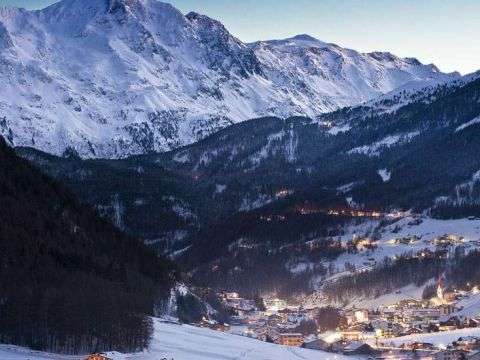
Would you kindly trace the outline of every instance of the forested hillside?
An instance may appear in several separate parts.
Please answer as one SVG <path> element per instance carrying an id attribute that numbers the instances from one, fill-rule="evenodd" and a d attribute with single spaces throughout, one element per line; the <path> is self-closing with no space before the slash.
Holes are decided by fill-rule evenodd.
<path id="1" fill-rule="evenodd" d="M 168 293 L 175 276 L 171 263 L 160 258 L 140 242 L 124 235 L 116 228 L 101 218 L 89 207 L 78 203 L 68 191 L 15 154 L 0 137 L 0 342 L 22 345 L 51 351 L 69 353 L 82 353 L 107 350 L 133 351 L 142 349 L 148 344 L 152 331 L 150 317 Z"/>
<path id="2" fill-rule="evenodd" d="M 478 133 L 480 122 L 480 78 L 475 74 L 458 82 L 422 89 L 417 92 L 404 92 L 357 107 L 348 108 L 313 119 L 298 116 L 286 119 L 266 117 L 235 124 L 190 146 L 166 153 L 142 155 L 120 160 L 83 160 L 77 157 L 56 157 L 28 148 L 16 148 L 19 154 L 35 163 L 50 175 L 69 186 L 81 199 L 93 205 L 112 218 L 127 231 L 181 261 L 199 283 L 224 287 L 245 285 L 247 291 L 261 288 L 278 291 L 278 278 L 285 279 L 282 284 L 292 291 L 291 284 L 307 283 L 291 273 L 299 270 L 293 264 L 304 258 L 310 262 L 310 246 L 307 242 L 315 241 L 315 248 L 335 247 L 334 241 L 347 220 L 337 216 L 336 211 L 361 209 L 370 212 L 412 211 L 440 218 L 472 217 L 479 214 L 478 193 L 480 186 L 480 144 Z M 274 269 L 278 277 L 268 278 L 268 269 Z M 311 271 L 322 274 L 326 269 L 318 268 Z M 251 274 L 259 274 L 253 283 Z"/>
<path id="3" fill-rule="evenodd" d="M 477 265 L 480 260 L 480 250 L 475 250 L 465 254 L 462 248 L 458 248 L 449 258 L 442 257 L 434 253 L 424 258 L 412 257 L 408 254 L 403 255 L 394 260 L 387 258 L 372 271 L 360 272 L 325 283 L 321 290 L 329 301 L 347 304 L 356 298 L 373 299 L 385 294 L 391 293 L 403 287 L 413 284 L 420 287 L 426 284 L 433 279 L 438 279 L 442 277 L 449 279 L 447 286 L 459 289 L 468 289 L 480 277 L 480 270 Z"/>

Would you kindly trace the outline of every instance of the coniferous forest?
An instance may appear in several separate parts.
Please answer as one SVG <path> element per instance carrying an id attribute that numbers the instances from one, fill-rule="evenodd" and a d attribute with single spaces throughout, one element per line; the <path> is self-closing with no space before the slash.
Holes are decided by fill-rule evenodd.
<path id="1" fill-rule="evenodd" d="M 90 207 L 80 204 L 61 186 L 15 155 L 0 137 L 0 284 L 0 342 L 27 346 L 38 349 L 67 353 L 87 353 L 106 350 L 135 351 L 146 347 L 153 331 L 150 316 L 166 297 L 175 278 L 174 268 L 170 262 L 160 258 L 139 241 L 128 237 L 97 215 Z"/>
<path id="2" fill-rule="evenodd" d="M 434 253 L 424 258 L 412 257 L 408 253 L 395 260 L 387 258 L 376 268 L 372 271 L 355 273 L 354 275 L 343 277 L 334 282 L 326 283 L 321 290 L 329 299 L 338 303 L 347 302 L 353 298 L 377 298 L 385 294 L 391 293 L 405 286 L 412 284 L 419 286 L 427 285 L 423 293 L 436 292 L 435 282 L 441 277 L 449 279 L 446 285 L 462 289 L 468 289 L 480 276 L 478 265 L 480 261 L 480 251 L 476 250 L 466 253 L 460 246 L 449 259 Z"/>

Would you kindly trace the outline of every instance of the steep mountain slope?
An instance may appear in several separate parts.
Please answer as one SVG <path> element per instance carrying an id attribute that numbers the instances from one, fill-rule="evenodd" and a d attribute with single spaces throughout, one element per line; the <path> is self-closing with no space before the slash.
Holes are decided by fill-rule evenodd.
<path id="1" fill-rule="evenodd" d="M 281 122 L 276 119 L 261 119 L 233 126 L 189 147 L 172 152 L 150 157 L 155 158 L 171 171 L 196 172 L 198 176 L 223 185 L 223 195 L 235 190 L 234 184 L 240 182 L 246 184 L 254 193 L 250 196 L 244 191 L 244 209 L 254 205 L 254 200 L 260 198 L 274 200 L 281 189 L 287 189 L 290 193 L 313 186 L 323 186 L 353 196 L 353 201 L 372 207 L 428 207 L 436 197 L 475 176 L 479 163 L 475 155 L 479 145 L 475 134 L 478 127 L 480 78 L 470 76 L 466 82 L 439 86 L 409 94 L 409 101 L 401 96 L 357 107 L 343 109 L 333 113 L 323 115 L 314 120 L 306 118 L 291 118 Z M 260 176 L 268 174 L 268 180 Z M 243 205 L 237 201 L 238 209 Z"/>
<path id="2" fill-rule="evenodd" d="M 317 101 L 306 104 L 311 111 L 299 111 L 295 114 L 311 116 L 321 113 L 332 111 L 341 107 L 350 106 L 369 100 L 405 85 L 413 86 L 416 82 L 422 83 L 430 81 L 439 81 L 456 78 L 455 74 L 444 77 L 434 65 L 424 65 L 414 58 L 401 59 L 389 53 L 378 52 L 363 54 L 354 50 L 342 48 L 334 44 L 327 44 L 306 34 L 287 39 L 257 42 L 250 45 L 259 59 L 268 78 L 274 79 L 282 86 L 288 89 L 293 98 L 292 102 L 298 101 L 298 91 L 308 99 L 312 94 Z M 271 113 L 280 117 L 283 113 Z"/>
<path id="3" fill-rule="evenodd" d="M 70 188 L 83 201 L 95 206 L 99 213 L 109 218 L 120 229 L 133 236 L 142 238 L 150 244 L 155 244 L 161 247 L 170 243 L 180 243 L 190 233 L 194 232 L 209 214 L 205 209 L 212 201 L 203 194 L 210 192 L 208 184 L 200 184 L 189 174 L 175 173 L 168 171 L 156 162 L 144 161 L 140 158 L 132 158 L 121 160 L 83 160 L 74 156 L 65 158 L 51 155 L 29 148 L 18 148 L 17 152 L 40 167 L 47 173 Z"/>
<path id="4" fill-rule="evenodd" d="M 270 115 L 285 117 L 296 115 L 314 116 L 343 106 L 354 105 L 408 84 L 427 81 L 440 82 L 457 78 L 458 74 L 443 75 L 434 65 L 423 65 L 414 59 L 402 59 L 387 53 L 362 54 L 301 35 L 290 39 L 246 44 L 232 36 L 222 24 L 205 16 L 194 13 L 183 15 L 170 5 L 153 0 L 64 0 L 41 11 L 29 11 L 7 8 L 0 8 L 0 80 L 3 85 L 0 90 L 0 132 L 11 144 L 35 147 L 58 155 L 73 147 L 82 157 L 124 157 L 128 155 L 168 150 L 191 143 L 233 123 L 256 117 Z"/>
<path id="5" fill-rule="evenodd" d="M 89 207 L 80 204 L 60 185 L 17 156 L 0 137 L 0 256 L 0 342 L 66 353 L 85 353 L 102 350 L 136 351 L 147 346 L 152 332 L 151 322 L 147 316 L 153 314 L 155 306 L 168 296 L 174 273 L 171 263 L 159 258 L 149 249 L 134 239 L 126 237 L 117 229 L 102 219 Z"/>

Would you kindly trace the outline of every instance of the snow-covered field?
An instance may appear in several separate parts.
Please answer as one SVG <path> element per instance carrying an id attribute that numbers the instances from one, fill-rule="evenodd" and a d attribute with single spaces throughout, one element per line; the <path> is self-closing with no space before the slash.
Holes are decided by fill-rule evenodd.
<path id="1" fill-rule="evenodd" d="M 388 339 L 383 343 L 391 345 L 399 346 L 405 344 L 416 342 L 423 342 L 432 344 L 440 347 L 449 345 L 453 342 L 457 340 L 461 337 L 473 336 L 480 337 L 480 328 L 468 328 L 466 329 L 460 329 L 449 331 L 440 332 L 434 333 L 418 334 L 394 338 Z"/>
<path id="2" fill-rule="evenodd" d="M 83 360 L 86 356 L 68 356 L 35 351 L 25 348 L 9 345 L 0 345 L 0 359 L 3 360 Z"/>
<path id="3" fill-rule="evenodd" d="M 346 356 L 305 349 L 275 345 L 244 337 L 191 326 L 167 323 L 155 318 L 155 332 L 149 349 L 145 352 L 133 354 L 107 353 L 108 356 L 115 360 L 152 360 L 156 359 L 193 360 L 310 360 L 316 359 L 329 360 L 356 360 L 356 357 Z M 414 342 L 427 342 L 439 346 L 447 346 L 461 337 L 470 336 L 480 336 L 480 328 L 469 328 L 435 333 L 419 334 L 388 339 L 383 344 L 397 346 Z M 68 356 L 34 351 L 24 348 L 8 345 L 0 345 L 0 360 L 83 360 L 86 356 Z"/>
<path id="4" fill-rule="evenodd" d="M 130 354 L 109 353 L 108 356 L 116 360 L 157 360 L 161 359 L 188 360 L 310 360 L 318 359 L 329 360 L 356 359 L 353 357 L 349 357 L 312 350 L 281 346 L 239 336 L 191 326 L 163 322 L 155 318 L 155 331 L 149 350 L 142 353 Z M 38 359 L 43 360 L 47 359 L 54 360 L 75 360 L 85 358 L 76 356 L 67 356 L 36 352 L 23 348 L 5 345 L 0 345 L 0 360 L 29 360 Z"/>
<path id="5" fill-rule="evenodd" d="M 190 360 L 316 360 L 354 360 L 358 357 L 347 356 L 293 347 L 287 347 L 263 342 L 249 338 L 186 325 L 180 325 L 155 319 L 155 332 L 149 349 L 141 353 L 131 354 L 109 353 L 105 354 L 115 360 L 155 360 L 159 359 Z M 384 344 L 397 346 L 417 341 L 431 343 L 438 346 L 448 345 L 464 336 L 480 336 L 480 328 L 469 328 L 437 333 L 421 334 L 388 339 Z M 0 345 L 0 360 L 83 360 L 86 356 L 68 356 L 34 351 L 20 347 L 8 345 Z"/>

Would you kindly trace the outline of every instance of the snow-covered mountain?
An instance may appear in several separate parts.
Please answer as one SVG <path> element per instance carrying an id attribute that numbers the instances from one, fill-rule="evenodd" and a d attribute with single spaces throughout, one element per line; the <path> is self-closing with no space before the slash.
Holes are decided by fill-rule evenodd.
<path id="1" fill-rule="evenodd" d="M 457 78 L 458 74 L 443 74 L 433 65 L 424 65 L 412 58 L 402 59 L 388 53 L 360 53 L 302 35 L 289 39 L 245 44 L 230 34 L 220 22 L 196 13 L 183 14 L 172 6 L 155 0 L 64 0 L 43 10 L 33 11 L 11 8 L 0 8 L 0 114 L 0 133 L 13 144 L 32 146 L 58 155 L 71 147 L 84 157 L 123 157 L 127 155 L 172 149 L 195 141 L 230 124 L 263 115 L 286 117 L 292 115 L 313 116 L 349 105 L 357 104 L 411 83 L 430 81 L 439 82 Z"/>

